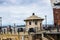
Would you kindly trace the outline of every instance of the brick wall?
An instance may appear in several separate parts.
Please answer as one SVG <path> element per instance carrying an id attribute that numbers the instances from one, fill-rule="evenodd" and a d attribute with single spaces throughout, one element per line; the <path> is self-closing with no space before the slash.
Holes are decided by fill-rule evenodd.
<path id="1" fill-rule="evenodd" d="M 54 20 L 54 24 L 56 24 L 60 25 L 60 7 L 59 9 L 57 8 L 53 8 L 53 12 Z"/>

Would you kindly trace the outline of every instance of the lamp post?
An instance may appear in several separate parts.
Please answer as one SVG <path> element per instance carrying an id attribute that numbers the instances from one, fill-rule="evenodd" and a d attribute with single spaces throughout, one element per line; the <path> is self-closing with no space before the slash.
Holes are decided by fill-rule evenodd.
<path id="1" fill-rule="evenodd" d="M 20 36 L 19 29 L 18 30 L 18 39 L 20 40 Z"/>
<path id="2" fill-rule="evenodd" d="M 45 15 L 45 25 L 47 28 L 47 15 Z"/>
<path id="3" fill-rule="evenodd" d="M 15 28 L 16 26 L 14 22 L 14 35 L 16 33 Z"/>

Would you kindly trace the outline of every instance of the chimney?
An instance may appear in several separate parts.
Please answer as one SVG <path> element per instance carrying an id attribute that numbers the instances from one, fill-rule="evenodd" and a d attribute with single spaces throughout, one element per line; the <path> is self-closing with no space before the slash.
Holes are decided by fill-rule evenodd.
<path id="1" fill-rule="evenodd" d="M 31 14 L 34 15 L 35 15 L 35 13 Z"/>

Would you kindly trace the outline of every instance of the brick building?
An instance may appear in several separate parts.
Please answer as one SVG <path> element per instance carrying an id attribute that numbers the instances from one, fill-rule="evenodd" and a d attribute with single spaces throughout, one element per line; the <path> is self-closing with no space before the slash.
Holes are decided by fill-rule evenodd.
<path id="1" fill-rule="evenodd" d="M 59 9 L 53 8 L 53 12 L 54 18 L 54 24 L 57 25 L 57 24 L 60 25 L 60 7 Z"/>
<path id="2" fill-rule="evenodd" d="M 60 1 L 58 0 L 51 0 L 51 2 L 53 10 L 54 21 L 54 25 L 60 25 Z"/>

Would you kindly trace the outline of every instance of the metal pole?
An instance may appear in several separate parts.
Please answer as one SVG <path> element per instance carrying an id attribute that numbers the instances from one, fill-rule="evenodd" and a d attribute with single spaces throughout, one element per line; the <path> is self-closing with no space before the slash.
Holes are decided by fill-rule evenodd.
<path id="1" fill-rule="evenodd" d="M 14 22 L 14 35 L 16 32 L 15 33 L 15 28 L 16 26 Z"/>
<path id="2" fill-rule="evenodd" d="M 45 25 L 47 28 L 47 15 L 45 15 Z"/>
<path id="3" fill-rule="evenodd" d="M 20 36 L 18 32 L 18 39 L 20 40 Z"/>

